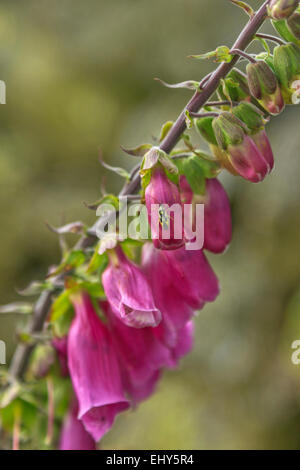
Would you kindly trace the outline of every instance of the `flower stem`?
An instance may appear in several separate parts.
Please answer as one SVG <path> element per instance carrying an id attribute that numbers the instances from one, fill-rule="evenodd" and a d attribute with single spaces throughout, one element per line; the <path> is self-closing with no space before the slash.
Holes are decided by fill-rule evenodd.
<path id="1" fill-rule="evenodd" d="M 285 41 L 278 37 L 271 35 L 267 34 L 257 33 L 255 36 L 258 38 L 260 38 L 268 40 L 276 43 L 280 45 L 284 45 L 286 44 Z"/>
<path id="2" fill-rule="evenodd" d="M 246 59 L 247 60 L 252 63 L 256 63 L 256 60 L 250 55 L 245 52 L 240 50 L 241 49 L 232 49 L 230 52 L 230 53 Z"/>

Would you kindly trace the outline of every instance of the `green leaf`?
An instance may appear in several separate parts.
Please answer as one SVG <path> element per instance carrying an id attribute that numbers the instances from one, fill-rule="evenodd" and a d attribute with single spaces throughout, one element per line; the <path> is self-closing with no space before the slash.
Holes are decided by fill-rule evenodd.
<path id="1" fill-rule="evenodd" d="M 108 262 L 108 258 L 106 253 L 103 253 L 101 256 L 98 252 L 98 246 L 95 250 L 91 259 L 88 266 L 87 271 L 88 274 L 94 273 L 96 271 L 100 274 L 105 268 Z"/>
<path id="2" fill-rule="evenodd" d="M 67 257 L 65 263 L 64 263 L 66 268 L 70 269 L 75 268 L 81 265 L 85 262 L 86 258 L 86 254 L 81 250 L 73 250 Z"/>
<path id="3" fill-rule="evenodd" d="M 115 173 L 124 178 L 128 181 L 130 180 L 130 175 L 128 171 L 120 167 L 115 167 L 108 164 L 101 160 L 101 163 L 103 167 Z"/>
<path id="4" fill-rule="evenodd" d="M 176 175 L 178 174 L 178 170 L 176 166 L 171 159 L 165 152 L 161 151 L 160 152 L 159 157 L 159 161 L 163 166 L 168 173 Z"/>
<path id="5" fill-rule="evenodd" d="M 132 156 L 135 156 L 142 157 L 151 149 L 153 145 L 151 144 L 141 144 L 141 145 L 135 148 L 129 149 L 127 149 L 121 146 L 122 150 L 126 153 Z"/>
<path id="6" fill-rule="evenodd" d="M 137 259 L 136 258 L 136 255 L 137 253 L 143 245 L 143 244 L 140 240 L 128 238 L 121 243 L 122 248 L 127 257 L 133 260 Z"/>
<path id="7" fill-rule="evenodd" d="M 53 271 L 52 271 L 48 277 L 51 277 L 56 276 L 61 273 L 65 271 L 69 271 L 78 267 L 83 264 L 86 260 L 86 254 L 81 250 L 75 250 L 66 254 L 65 258 L 61 264 Z"/>
<path id="8" fill-rule="evenodd" d="M 251 6 L 244 2 L 239 0 L 230 0 L 232 3 L 241 8 L 251 17 L 253 17 L 255 13 Z"/>
<path id="9" fill-rule="evenodd" d="M 185 112 L 186 120 L 185 118 L 186 124 L 187 129 L 191 129 L 193 125 L 193 120 L 190 115 L 189 111 L 186 108 Z"/>
<path id="10" fill-rule="evenodd" d="M 221 79 L 220 84 L 222 91 L 226 99 L 228 99 L 229 102 L 232 102 L 229 89 L 228 87 L 230 86 L 234 88 L 238 88 L 238 84 L 231 79 L 227 77 L 226 81 L 223 79 Z"/>
<path id="11" fill-rule="evenodd" d="M 98 299 L 103 298 L 105 297 L 105 293 L 103 288 L 100 282 L 94 282 L 84 281 L 81 283 L 79 283 L 79 287 L 90 294 L 90 296 L 95 297 Z"/>
<path id="12" fill-rule="evenodd" d="M 271 54 L 270 48 L 267 41 L 264 38 L 255 36 L 256 41 L 257 40 L 261 43 L 267 54 L 267 56 L 268 58 Z"/>
<path id="13" fill-rule="evenodd" d="M 230 49 L 226 46 L 221 46 L 216 49 L 216 62 L 223 62 L 230 63 L 233 57 L 230 53 Z"/>
<path id="14" fill-rule="evenodd" d="M 206 179 L 214 178 L 217 176 L 220 171 L 220 164 L 216 161 L 211 159 L 211 155 L 207 155 L 206 153 L 199 151 L 200 152 L 196 151 L 200 161 L 198 163 L 199 165 L 200 163 L 204 173 Z"/>
<path id="15" fill-rule="evenodd" d="M 44 281 L 32 281 L 26 288 L 22 289 L 17 289 L 18 294 L 22 295 L 23 296 L 34 296 L 41 293 L 41 292 L 45 290 L 52 289 L 54 285 L 50 282 Z"/>
<path id="16" fill-rule="evenodd" d="M 69 331 L 74 315 L 74 311 L 72 305 L 69 310 L 68 310 L 62 315 L 53 322 L 53 331 L 55 336 L 61 338 L 67 335 Z"/>
<path id="17" fill-rule="evenodd" d="M 191 58 L 199 60 L 204 60 L 216 57 L 216 52 L 215 50 L 202 54 L 194 55 L 190 55 L 189 58 Z"/>
<path id="18" fill-rule="evenodd" d="M 200 158 L 196 156 L 192 156 L 184 160 L 183 168 L 184 174 L 194 193 L 203 195 L 205 192 L 205 174 L 201 165 Z"/>
<path id="19" fill-rule="evenodd" d="M 284 20 L 274 20 L 273 19 L 272 24 L 275 29 L 285 41 L 294 43 L 295 44 L 299 46 L 300 45 L 300 41 L 294 36 L 288 27 L 286 21 Z"/>
<path id="20" fill-rule="evenodd" d="M 169 132 L 173 125 L 173 121 L 166 121 L 168 122 L 164 123 L 161 129 L 160 137 L 159 138 L 159 142 L 161 142 L 166 136 Z"/>
<path id="21" fill-rule="evenodd" d="M 181 158 L 177 158 L 173 160 L 177 167 L 180 175 L 183 175 L 184 173 L 184 163 L 186 159 L 185 157 Z"/>
<path id="22" fill-rule="evenodd" d="M 52 305 L 50 313 L 50 321 L 51 323 L 55 323 L 61 316 L 65 315 L 68 310 L 73 309 L 72 304 L 70 300 L 70 295 L 72 291 L 68 289 L 62 292 L 55 300 Z"/>
<path id="23" fill-rule="evenodd" d="M 109 204 L 113 206 L 117 209 L 118 209 L 119 201 L 118 197 L 112 194 L 106 194 L 98 200 L 93 203 L 87 204 L 88 203 L 84 204 L 90 209 L 95 210 L 102 204 Z"/>
<path id="24" fill-rule="evenodd" d="M 180 173 L 185 175 L 194 193 L 202 195 L 205 193 L 205 180 L 207 179 L 216 177 L 220 169 L 219 164 L 216 162 L 211 160 L 211 156 L 210 156 L 200 151 L 196 155 L 190 156 L 191 157 L 176 160 Z"/>
<path id="25" fill-rule="evenodd" d="M 27 302 L 16 302 L 8 304 L 1 306 L 0 307 L 0 314 L 14 313 L 17 314 L 31 314 L 33 310 L 32 304 L 31 304 Z"/>
<path id="26" fill-rule="evenodd" d="M 159 82 L 163 85 L 168 88 L 175 89 L 181 89 L 198 90 L 199 86 L 199 82 L 191 80 L 178 83 L 174 84 L 170 84 L 158 78 L 155 78 L 155 80 Z"/>
<path id="27" fill-rule="evenodd" d="M 214 51 L 210 51 L 210 52 L 198 55 L 194 55 L 190 56 L 189 57 L 202 60 L 213 58 L 215 58 L 215 62 L 219 62 L 217 63 L 223 62 L 230 63 L 233 57 L 230 53 L 230 49 L 226 46 L 220 46 Z"/>
<path id="28" fill-rule="evenodd" d="M 13 382 L 12 384 L 5 388 L 1 394 L 0 395 L 0 409 L 5 408 L 16 399 L 19 395 L 21 390 L 21 386 L 19 382 Z"/>

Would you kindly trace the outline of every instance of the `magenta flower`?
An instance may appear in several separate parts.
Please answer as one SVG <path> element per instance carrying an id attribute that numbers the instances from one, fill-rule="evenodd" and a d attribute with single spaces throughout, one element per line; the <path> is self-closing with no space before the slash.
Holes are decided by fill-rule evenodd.
<path id="1" fill-rule="evenodd" d="M 191 351 L 193 345 L 194 335 L 194 325 L 192 321 L 189 321 L 178 333 L 178 338 L 176 346 L 173 348 L 172 353 L 174 364 L 176 367 L 180 359 Z"/>
<path id="2" fill-rule="evenodd" d="M 273 169 L 274 165 L 274 157 L 270 142 L 265 131 L 266 130 L 262 130 L 257 133 L 251 135 L 252 139 L 263 156 L 263 157 L 267 163 L 269 168 L 269 172 Z"/>
<path id="3" fill-rule="evenodd" d="M 230 162 L 237 173 L 244 178 L 252 182 L 256 183 L 262 181 L 269 172 L 270 171 L 270 167 L 268 162 L 257 146 L 252 137 L 245 135 L 243 142 L 239 145 L 230 145 L 228 148 L 228 155 Z"/>
<path id="4" fill-rule="evenodd" d="M 181 174 L 180 179 L 180 184 L 179 182 L 180 188 L 180 192 L 181 200 L 183 204 L 192 204 L 194 196 L 194 194 L 185 176 Z"/>
<path id="5" fill-rule="evenodd" d="M 162 167 L 157 166 L 154 170 L 150 182 L 145 191 L 145 199 L 152 235 L 152 239 L 155 247 L 165 250 L 172 250 L 177 249 L 185 243 L 184 237 L 183 214 L 180 195 L 178 187 L 168 179 Z"/>
<path id="6" fill-rule="evenodd" d="M 94 440 L 84 427 L 81 421 L 77 419 L 78 409 L 78 403 L 75 397 L 72 402 L 68 413 L 64 421 L 61 433 L 59 449 L 62 450 L 96 450 L 96 445 Z"/>
<path id="7" fill-rule="evenodd" d="M 161 320 L 161 314 L 154 302 L 152 291 L 146 278 L 140 268 L 126 258 L 121 248 L 118 246 L 114 253 L 116 256 L 111 257 L 111 262 L 103 274 L 102 281 L 107 298 L 114 312 L 123 323 L 129 326 L 137 328 L 154 327 L 158 325 Z"/>
<path id="8" fill-rule="evenodd" d="M 151 285 L 156 303 L 162 313 L 162 323 L 154 330 L 157 337 L 172 350 L 178 346 L 181 332 L 184 327 L 190 320 L 194 314 L 194 309 L 201 309 L 207 301 L 213 301 L 218 294 L 219 290 L 217 278 L 210 267 L 203 253 L 199 250 L 193 251 L 188 251 L 183 248 L 175 251 L 169 252 L 158 250 L 150 243 L 144 245 L 142 255 L 142 267 Z"/>
<path id="9" fill-rule="evenodd" d="M 78 417 L 82 422 L 85 428 L 92 436 L 95 441 L 99 440 L 111 427 L 117 414 L 129 407 L 129 401 L 125 398 L 118 361 L 110 333 L 107 327 L 100 319 L 95 311 L 88 295 L 79 293 L 73 300 L 76 314 L 69 331 L 68 344 L 68 362 L 70 374 L 79 405 Z"/>
<path id="10" fill-rule="evenodd" d="M 172 252 L 166 252 L 165 255 L 169 264 L 169 286 L 180 295 L 189 306 L 194 309 L 198 309 L 202 308 L 204 303 L 210 301 L 214 301 L 219 292 L 218 281 L 205 256 L 201 250 L 197 250 L 191 251 L 183 248 Z"/>
<path id="11" fill-rule="evenodd" d="M 204 196 L 198 195 L 194 195 L 191 188 L 186 180 L 185 176 L 181 176 L 180 181 L 180 185 L 182 198 L 190 204 L 194 199 L 194 203 L 204 204 L 204 243 L 203 248 L 215 253 L 219 253 L 223 252 L 231 241 L 232 232 L 231 213 L 229 199 L 221 183 L 215 178 L 206 180 L 206 191 Z M 197 229 L 193 220 L 191 225 L 194 231 Z"/>
<path id="12" fill-rule="evenodd" d="M 153 393 L 157 381 L 159 377 L 159 371 L 169 363 L 171 355 L 167 347 L 159 341 L 155 334 L 155 328 L 145 327 L 147 328 L 138 329 L 127 326 L 116 317 L 109 306 L 108 302 L 101 302 L 101 307 L 105 313 L 109 321 L 109 325 L 111 330 L 115 348 L 118 354 L 123 374 L 123 380 L 126 391 L 131 398 L 134 404 L 139 402 Z"/>
<path id="13" fill-rule="evenodd" d="M 214 253 L 219 253 L 223 252 L 231 241 L 232 232 L 231 213 L 229 199 L 221 183 L 216 179 L 208 179 L 206 182 L 206 191 L 204 203 L 204 248 Z"/>
<path id="14" fill-rule="evenodd" d="M 162 332 L 166 327 L 170 333 L 172 329 L 179 330 L 190 320 L 193 315 L 193 310 L 188 304 L 186 299 L 177 288 L 175 278 L 176 274 L 173 270 L 171 262 L 172 256 L 167 255 L 179 252 L 179 250 L 172 252 L 168 252 L 156 249 L 152 243 L 147 243 L 143 245 L 142 256 L 142 268 L 151 286 L 155 301 L 162 313 L 162 321 L 159 326 L 155 328 L 156 332 Z M 176 334 L 174 340 L 170 342 L 175 345 L 176 339 Z M 201 306 L 205 305 L 203 301 Z M 181 250 L 185 251 L 183 247 Z"/>
<path id="15" fill-rule="evenodd" d="M 244 178 L 255 183 L 262 181 L 271 170 L 273 165 L 271 152 L 266 135 L 262 132 L 256 131 L 256 123 L 262 120 L 261 116 L 251 107 L 247 111 L 251 112 L 255 120 L 255 125 L 253 129 L 253 135 L 250 136 L 246 134 L 243 122 L 236 116 L 229 112 L 224 112 L 214 119 L 212 124 L 216 139 L 221 150 L 223 164 L 228 168 L 232 167 L 232 170 Z M 240 109 L 241 117 L 245 116 L 245 112 Z M 227 158 L 228 162 L 224 162 Z"/>

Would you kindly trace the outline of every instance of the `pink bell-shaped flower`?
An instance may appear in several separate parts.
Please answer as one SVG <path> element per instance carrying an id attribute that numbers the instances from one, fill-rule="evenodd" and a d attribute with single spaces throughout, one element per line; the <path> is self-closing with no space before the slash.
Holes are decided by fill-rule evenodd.
<path id="1" fill-rule="evenodd" d="M 229 199 L 221 183 L 215 178 L 206 180 L 206 187 L 204 195 L 194 195 L 191 188 L 186 180 L 185 176 L 181 176 L 180 181 L 180 186 L 184 200 L 189 201 L 188 203 L 200 204 L 204 204 L 204 241 L 203 248 L 215 253 L 219 253 L 223 252 L 231 241 L 232 231 L 231 213 Z M 197 230 L 195 223 L 193 211 L 191 211 L 192 223 L 193 231 Z M 203 227 L 199 227 L 198 229 L 203 229 Z"/>
<path id="2" fill-rule="evenodd" d="M 117 351 L 123 374 L 123 380 L 126 391 L 131 398 L 134 404 L 135 404 L 146 398 L 153 393 L 157 381 L 159 377 L 159 371 L 170 362 L 170 350 L 155 336 L 155 328 L 149 327 L 138 329 L 127 326 L 116 317 L 109 306 L 108 302 L 101 302 L 101 307 L 108 319 L 116 351 Z"/>
<path id="3" fill-rule="evenodd" d="M 107 327 L 100 319 L 95 311 L 88 294 L 77 294 L 72 298 L 75 309 L 75 317 L 70 328 L 68 338 L 68 363 L 70 374 L 79 405 L 78 417 L 82 422 L 85 428 L 92 436 L 95 441 L 99 440 L 111 427 L 117 414 L 127 409 L 129 405 L 124 393 L 118 360 L 110 332 Z"/>
<path id="4" fill-rule="evenodd" d="M 73 398 L 69 411 L 64 421 L 60 437 L 60 441 L 59 450 L 96 450 L 96 444 L 94 440 L 84 427 L 81 421 L 77 418 L 78 410 L 78 403 L 76 399 L 77 398 Z"/>
<path id="5" fill-rule="evenodd" d="M 161 313 L 157 308 L 155 304 L 151 288 L 145 276 L 139 267 L 126 258 L 119 245 L 111 255 L 110 264 L 104 272 L 102 276 L 102 281 L 107 298 L 116 316 L 126 325 L 137 328 L 154 327 L 158 325 L 161 320 Z"/>
<path id="6" fill-rule="evenodd" d="M 184 233 L 183 214 L 180 195 L 178 187 L 172 182 L 167 177 L 164 170 L 160 165 L 153 169 L 151 180 L 145 191 L 145 199 L 152 236 L 153 243 L 155 247 L 164 250 L 173 250 L 183 246 L 185 242 L 184 237 Z"/>

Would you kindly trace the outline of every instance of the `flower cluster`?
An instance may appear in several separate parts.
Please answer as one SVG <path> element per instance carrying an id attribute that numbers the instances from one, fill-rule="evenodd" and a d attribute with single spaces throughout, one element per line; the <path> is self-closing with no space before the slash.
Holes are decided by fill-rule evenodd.
<path id="1" fill-rule="evenodd" d="M 174 368 L 182 357 L 191 350 L 193 337 L 193 324 L 192 319 L 195 311 L 202 308 L 206 302 L 213 301 L 219 293 L 218 281 L 202 250 L 195 252 L 186 251 L 184 247 L 171 251 L 157 250 L 151 242 L 143 246 L 141 266 L 138 266 L 125 256 L 120 246 L 110 253 L 110 261 L 102 277 L 107 300 L 97 302 L 97 306 L 87 292 L 77 291 L 71 297 L 76 312 L 66 339 L 53 341 L 60 358 L 63 372 L 70 375 L 74 391 L 74 399 L 62 431 L 61 442 L 61 449 L 93 448 L 95 444 L 111 427 L 117 415 L 131 406 L 135 406 L 153 392 L 164 368 Z M 230 234 L 230 216 L 227 197 L 219 182 L 213 181 L 207 208 L 208 214 L 216 207 L 216 213 L 210 215 L 213 227 L 213 218 L 220 218 L 208 240 L 208 245 L 212 244 L 212 250 L 220 251 L 220 246 L 226 247 Z M 228 213 L 227 221 L 222 215 L 222 205 Z"/>

